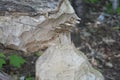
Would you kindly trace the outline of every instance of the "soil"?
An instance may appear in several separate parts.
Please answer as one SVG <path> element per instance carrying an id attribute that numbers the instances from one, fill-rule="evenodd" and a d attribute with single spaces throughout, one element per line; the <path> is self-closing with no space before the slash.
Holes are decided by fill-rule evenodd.
<path id="1" fill-rule="evenodd" d="M 104 19 L 105 20 L 101 22 L 97 21 L 97 17 L 94 17 L 98 14 L 93 14 L 95 15 L 91 15 L 90 21 L 87 22 L 83 25 L 78 25 L 78 27 L 79 29 L 72 33 L 72 39 L 75 44 L 76 47 L 80 50 L 84 52 L 87 56 L 90 62 L 93 66 L 95 68 L 101 72 L 105 78 L 105 80 L 120 80 L 120 22 L 120 16 L 111 15 L 108 17 Z"/>
<path id="2" fill-rule="evenodd" d="M 120 80 L 120 22 L 120 17 L 118 16 L 114 17 L 114 15 L 112 18 L 112 15 L 104 20 L 105 21 L 97 23 L 97 17 L 95 18 L 93 17 L 97 15 L 98 14 L 93 14 L 95 15 L 91 15 L 89 21 L 88 21 L 83 25 L 79 24 L 77 30 L 74 30 L 71 35 L 72 35 L 72 40 L 77 48 L 78 49 L 84 52 L 90 62 L 93 66 L 95 68 L 101 72 L 105 78 L 105 80 Z M 0 52 L 5 53 L 6 56 L 8 56 L 11 54 L 16 54 L 23 57 L 26 61 L 25 64 L 23 64 L 21 68 L 16 68 L 12 66 L 9 65 L 9 61 L 7 61 L 7 63 L 3 65 L 3 67 L 1 70 L 8 74 L 18 78 L 19 79 L 23 77 L 25 77 L 30 76 L 34 78 L 35 76 L 35 62 L 38 57 L 37 52 L 25 55 L 23 52 L 14 50 L 8 49 L 4 47 L 2 46 L 4 45 L 0 45 Z"/>

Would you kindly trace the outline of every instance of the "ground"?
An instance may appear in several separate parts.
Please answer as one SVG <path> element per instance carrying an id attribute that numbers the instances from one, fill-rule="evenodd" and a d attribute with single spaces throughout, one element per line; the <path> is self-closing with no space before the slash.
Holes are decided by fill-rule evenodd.
<path id="1" fill-rule="evenodd" d="M 75 33 L 72 33 L 72 39 L 78 49 L 84 52 L 87 56 L 91 64 L 102 73 L 105 78 L 105 80 L 120 80 L 120 22 L 120 16 L 118 16 L 112 15 L 108 17 L 102 22 L 101 23 L 97 21 L 97 16 L 96 18 L 94 17 L 98 14 L 93 14 L 95 15 L 91 15 L 90 21 L 86 22 L 85 25 L 78 25 L 79 29 L 79 31 Z"/>
<path id="2" fill-rule="evenodd" d="M 98 14 L 95 14 L 90 16 L 90 21 L 88 21 L 83 25 L 78 25 L 78 28 L 80 29 L 75 30 L 74 33 L 70 34 L 72 35 L 72 40 L 77 48 L 77 49 L 83 51 L 88 58 L 88 59 L 93 66 L 95 68 L 101 72 L 105 78 L 105 80 L 120 80 L 120 22 L 120 16 L 117 16 L 115 17 L 111 15 L 111 16 L 106 18 L 103 22 L 99 23 L 96 21 L 98 17 L 92 18 Z M 23 54 L 23 52 L 10 49 L 3 47 L 3 45 L 0 45 L 0 52 L 4 53 L 8 56 L 11 54 L 17 54 L 21 56 L 26 60 L 25 64 L 23 64 L 21 68 L 18 69 L 13 67 L 14 66 L 7 65 L 10 63 L 8 62 L 7 64 L 3 65 L 2 71 L 6 72 L 7 74 L 12 75 L 19 78 L 26 77 L 28 76 L 35 77 L 35 62 L 38 57 L 38 52 L 33 53 L 29 55 L 27 54 L 28 55 Z"/>

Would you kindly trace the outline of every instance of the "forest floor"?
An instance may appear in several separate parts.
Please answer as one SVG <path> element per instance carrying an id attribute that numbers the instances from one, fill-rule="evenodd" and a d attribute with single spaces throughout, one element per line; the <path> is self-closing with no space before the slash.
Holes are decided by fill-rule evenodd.
<path id="1" fill-rule="evenodd" d="M 90 21 L 86 22 L 85 25 L 79 25 L 79 29 L 76 33 L 72 33 L 72 39 L 78 49 L 84 52 L 87 56 L 91 64 L 104 75 L 105 79 L 106 80 L 120 80 L 120 22 L 120 16 L 112 17 L 107 17 L 104 21 L 100 23 L 96 22 L 97 20 L 97 18 L 94 18 L 92 17 L 96 14 L 90 16 L 93 18 L 90 19 Z M 11 54 L 17 54 L 23 57 L 26 61 L 24 65 L 23 64 L 21 68 L 13 68 L 15 67 L 9 65 L 8 66 L 9 62 L 7 64 L 3 65 L 3 67 L 1 70 L 10 75 L 12 75 L 15 77 L 19 78 L 19 80 L 23 80 L 22 78 L 30 76 L 31 77 L 33 77 L 33 80 L 34 80 L 35 74 L 35 62 L 38 57 L 39 56 L 35 55 L 37 52 L 27 56 L 22 53 L 24 52 L 8 49 L 4 48 L 1 44 L 0 46 L 0 52 L 4 53 L 8 56 Z"/>
<path id="2" fill-rule="evenodd" d="M 85 25 L 78 25 L 79 29 L 79 31 L 75 33 L 72 33 L 72 39 L 78 49 L 84 52 L 87 56 L 91 64 L 103 74 L 105 78 L 105 80 L 120 80 L 120 16 L 112 15 L 108 17 L 105 18 L 101 23 L 97 21 L 97 17 L 94 17 L 98 14 L 93 14 L 95 15 L 91 15 L 90 21 L 86 22 Z"/>

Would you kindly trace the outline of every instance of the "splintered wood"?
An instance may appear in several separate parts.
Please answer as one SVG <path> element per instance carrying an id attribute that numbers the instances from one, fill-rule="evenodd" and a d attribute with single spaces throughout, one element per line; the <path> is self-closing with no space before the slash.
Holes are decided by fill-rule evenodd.
<path id="1" fill-rule="evenodd" d="M 7 12 L 11 13 L 12 12 L 20 12 L 26 14 L 24 13 L 28 14 L 35 15 L 49 13 L 49 12 L 53 14 L 54 13 L 58 11 L 60 7 L 64 0 L 4 0 L 0 1 L 0 9 L 1 15 L 5 14 Z"/>

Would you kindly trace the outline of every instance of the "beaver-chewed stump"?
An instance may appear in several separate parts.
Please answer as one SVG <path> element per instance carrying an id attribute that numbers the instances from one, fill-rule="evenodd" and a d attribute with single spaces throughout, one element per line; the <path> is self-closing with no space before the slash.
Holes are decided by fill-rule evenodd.
<path id="1" fill-rule="evenodd" d="M 67 6 L 68 1 L 63 3 L 64 0 L 4 0 L 0 1 L 0 43 L 4 44 L 5 47 L 14 49 L 21 50 L 25 52 L 29 53 L 37 51 L 41 49 L 47 48 L 48 46 L 54 42 L 58 42 L 56 40 L 57 35 L 64 29 L 60 28 L 60 25 L 64 25 L 64 23 L 67 25 L 73 24 L 76 18 L 73 9 L 71 10 L 67 9 L 72 6 L 68 5 Z"/>
<path id="2" fill-rule="evenodd" d="M 75 13 L 71 5 L 70 4 L 69 0 L 0 0 L 0 43 L 1 43 L 6 47 L 18 50 L 21 50 L 27 53 L 29 53 L 37 51 L 46 48 L 48 49 L 42 54 L 44 55 L 40 56 L 36 63 L 36 80 L 104 80 L 104 79 L 100 73 L 92 68 L 84 54 L 76 49 L 71 41 L 70 34 L 71 29 L 75 26 L 76 23 L 78 18 Z"/>

